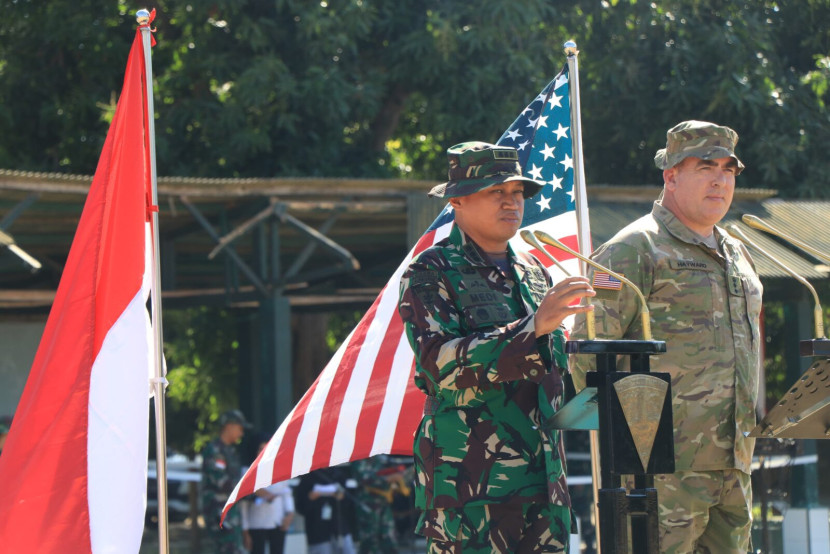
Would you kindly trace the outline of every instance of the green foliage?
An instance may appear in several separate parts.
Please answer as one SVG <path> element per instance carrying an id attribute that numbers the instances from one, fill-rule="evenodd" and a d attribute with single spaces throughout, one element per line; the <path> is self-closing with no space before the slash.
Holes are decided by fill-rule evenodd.
<path id="1" fill-rule="evenodd" d="M 276 1 L 227 0 L 187 3 L 159 0 L 154 53 L 158 164 L 160 175 L 269 177 L 293 175 L 442 178 L 445 148 L 466 139 L 496 140 L 518 112 L 564 63 L 561 45 L 568 38 L 579 42 L 586 174 L 590 183 L 639 184 L 659 181 L 651 156 L 665 141 L 665 129 L 685 118 L 710 119 L 733 126 L 743 137 L 738 151 L 748 166 L 741 186 L 778 188 L 788 196 L 826 196 L 830 183 L 828 96 L 830 89 L 830 0 L 774 1 L 673 0 L 654 2 L 623 0 L 552 2 L 541 0 L 410 0 Z M 92 173 L 119 88 L 134 23 L 124 4 L 90 0 L 68 3 L 1 0 L 5 24 L 0 30 L 0 167 Z"/>
<path id="2" fill-rule="evenodd" d="M 765 400 L 765 409 L 769 410 L 782 398 L 791 385 L 787 378 L 787 366 L 784 354 L 784 311 L 782 302 L 773 302 L 765 301 L 764 306 L 764 315 L 765 349 L 764 366 L 766 391 Z"/>
<path id="3" fill-rule="evenodd" d="M 328 327 L 325 340 L 328 349 L 331 354 L 335 353 L 351 331 L 354 329 L 364 314 L 359 311 L 353 311 L 351 312 L 339 312 L 332 314 L 328 321 Z"/>
<path id="4" fill-rule="evenodd" d="M 109 103 L 112 92 L 120 90 L 129 43 L 121 33 L 113 33 L 114 28 L 128 28 L 127 17 L 113 9 L 112 3 L 101 0 L 83 0 L 71 3 L 61 3 L 3 0 L 0 5 L 5 16 L 0 31 L 0 157 L 0 166 L 10 168 L 93 173 L 108 128 L 97 102 Z"/>
<path id="5" fill-rule="evenodd" d="M 714 0 L 675 0 L 656 3 L 619 3 L 614 7 L 601 2 L 585 9 L 592 23 L 582 47 L 586 54 L 582 72 L 587 172 L 590 181 L 612 183 L 641 183 L 658 181 L 651 159 L 653 152 L 665 142 L 665 129 L 684 119 L 707 119 L 730 125 L 742 135 L 738 151 L 748 166 L 740 185 L 780 189 L 786 195 L 812 196 L 824 193 L 828 184 L 826 156 L 820 154 L 830 146 L 825 78 L 814 57 L 826 57 L 830 3 L 816 0 L 807 5 L 755 0 L 737 3 Z M 605 137 L 610 146 L 594 148 L 591 137 Z M 631 146 L 619 147 L 623 140 Z"/>
<path id="6" fill-rule="evenodd" d="M 167 310 L 164 314 L 165 355 L 168 368 L 167 409 L 167 429 L 168 443 L 171 448 L 191 455 L 199 451 L 217 433 L 215 422 L 224 411 L 239 408 L 238 389 L 238 342 L 236 336 L 236 321 L 227 311 L 202 307 L 184 310 Z"/>

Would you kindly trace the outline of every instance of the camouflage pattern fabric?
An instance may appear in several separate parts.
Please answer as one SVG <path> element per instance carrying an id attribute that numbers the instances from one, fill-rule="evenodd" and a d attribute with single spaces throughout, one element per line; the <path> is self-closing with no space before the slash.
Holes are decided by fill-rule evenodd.
<path id="1" fill-rule="evenodd" d="M 663 554 L 681 554 L 692 552 L 703 554 L 744 554 L 750 550 L 750 542 L 752 518 L 751 477 L 745 473 L 737 470 L 724 470 L 708 472 L 685 471 L 677 474 L 654 475 L 660 506 L 660 519 L 664 522 L 660 530 L 660 549 Z"/>
<path id="2" fill-rule="evenodd" d="M 202 511 L 210 539 L 215 543 L 218 554 L 236 554 L 244 552 L 242 536 L 241 517 L 238 509 L 235 505 L 228 513 L 221 528 L 219 525 L 221 514 L 230 494 L 241 476 L 241 463 L 235 445 L 228 445 L 217 438 L 207 444 L 202 452 L 202 468 L 201 489 Z"/>
<path id="3" fill-rule="evenodd" d="M 678 124 L 667 131 L 667 143 L 666 148 L 658 150 L 654 158 L 655 164 L 659 169 L 668 169 L 675 166 L 687 157 L 695 157 L 706 160 L 712 160 L 724 157 L 732 157 L 737 163 L 735 175 L 739 174 L 745 169 L 744 165 L 734 153 L 738 140 L 738 134 L 731 128 L 704 121 L 689 120 Z"/>
<path id="4" fill-rule="evenodd" d="M 384 468 L 382 455 L 358 461 L 353 464 L 353 471 L 360 485 L 355 493 L 357 508 L 357 537 L 359 541 L 359 553 L 364 554 L 383 553 L 388 554 L 397 552 L 397 543 L 395 533 L 395 523 L 390 504 L 384 496 L 370 492 L 370 489 L 385 490 L 389 489 L 389 484 L 378 472 Z"/>
<path id="5" fill-rule="evenodd" d="M 522 175 L 521 167 L 519 163 L 518 151 L 514 147 L 495 145 L 478 141 L 473 141 L 454 145 L 447 150 L 449 168 L 448 173 L 449 181 L 432 188 L 428 195 L 439 198 L 447 198 L 467 196 L 491 186 L 512 181 L 521 181 L 524 185 L 523 196 L 527 199 L 538 193 L 544 184 Z"/>
<path id="6" fill-rule="evenodd" d="M 634 222 L 594 252 L 592 259 L 635 282 L 647 299 L 654 339 L 667 341 L 667 352 L 650 358 L 651 370 L 671 374 L 676 477 L 680 478 L 688 471 L 726 473 L 736 469 L 749 481 L 754 440 L 743 436 L 756 425 L 755 412 L 761 356 L 760 316 L 762 288 L 745 247 L 716 226 L 714 233 L 720 249 L 714 251 L 657 201 L 650 214 Z M 598 296 L 594 297 L 597 339 L 643 339 L 639 300 L 630 288 L 602 288 L 594 284 Z M 685 515 L 675 512 L 685 501 L 680 493 L 674 496 L 672 508 L 667 487 L 658 486 L 661 534 L 690 534 L 684 539 L 691 543 L 696 539 L 693 513 Z M 595 360 L 592 356 L 574 355 L 570 361 L 576 390 L 584 389 L 586 372 L 594 369 Z M 744 498 L 735 495 L 723 497 L 719 506 L 710 513 L 746 510 L 746 503 L 751 504 L 751 491 L 747 486 Z M 577 314 L 572 338 L 586 339 L 585 316 Z M 628 358 L 619 359 L 619 370 L 627 370 Z M 740 535 L 738 528 L 722 529 L 724 533 Z M 750 530 L 747 526 L 742 536 L 746 541 Z M 710 534 L 719 532 L 714 526 Z"/>
<path id="7" fill-rule="evenodd" d="M 523 505 L 491 505 L 470 507 L 459 510 L 429 510 L 422 516 L 419 527 L 427 538 L 427 552 L 431 554 L 480 554 L 503 553 L 507 554 L 560 553 L 567 551 L 571 515 L 568 507 L 549 504 L 527 504 Z"/>
<path id="8" fill-rule="evenodd" d="M 447 238 L 422 253 L 402 276 L 399 310 L 416 358 L 415 384 L 429 396 L 414 442 L 416 506 L 422 510 L 468 508 L 472 506 L 543 503 L 570 506 L 558 432 L 543 432 L 539 421 L 558 407 L 563 389 L 561 376 L 553 361 L 563 368 L 566 363 L 561 329 L 536 340 L 533 314 L 550 286 L 550 278 L 540 263 L 529 255 L 518 255 L 508 246 L 510 274 L 505 276 L 489 258 L 455 225 Z"/>
<path id="9" fill-rule="evenodd" d="M 670 373 L 672 382 L 676 471 L 734 469 L 750 473 L 754 440 L 743 436 L 756 425 L 755 413 L 760 365 L 760 321 L 762 286 L 744 246 L 716 226 L 715 232 L 722 254 L 709 248 L 668 210 L 656 202 L 652 214 L 635 221 L 594 252 L 593 259 L 634 282 L 648 300 L 654 339 L 667 341 L 667 353 L 651 357 L 651 370 Z M 598 289 L 595 301 L 597 338 L 642 339 L 639 300 L 629 286 L 617 290 Z M 581 355 L 572 357 L 571 364 L 576 390 L 584 388 L 586 371 L 593 369 L 594 357 Z M 586 336 L 584 315 L 578 313 L 572 337 L 582 339 Z M 622 370 L 627 370 L 625 357 L 620 365 Z"/>

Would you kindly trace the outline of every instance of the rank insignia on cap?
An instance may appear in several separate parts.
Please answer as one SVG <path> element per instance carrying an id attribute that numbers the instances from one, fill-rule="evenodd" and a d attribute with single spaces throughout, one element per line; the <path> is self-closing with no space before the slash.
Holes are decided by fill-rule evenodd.
<path id="1" fill-rule="evenodd" d="M 606 272 L 598 271 L 594 273 L 592 287 L 596 289 L 617 290 L 621 290 L 622 286 L 622 282 L 618 279 Z"/>

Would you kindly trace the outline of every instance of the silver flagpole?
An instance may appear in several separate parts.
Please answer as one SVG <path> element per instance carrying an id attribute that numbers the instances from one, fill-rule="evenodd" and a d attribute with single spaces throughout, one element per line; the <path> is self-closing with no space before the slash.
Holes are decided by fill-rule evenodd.
<path id="1" fill-rule="evenodd" d="M 165 379 L 163 360 L 163 333 L 161 313 L 161 304 L 160 265 L 158 259 L 159 248 L 158 217 L 157 208 L 151 211 L 153 242 L 153 273 L 151 290 L 152 321 L 154 333 L 154 376 L 153 380 L 156 435 L 156 452 L 159 552 L 165 554 L 169 553 L 166 453 Z M 150 160 L 152 207 L 158 206 L 154 119 L 153 83 L 152 77 L 150 13 L 143 8 L 135 14 L 140 26 L 145 64 L 147 120 L 147 129 L 150 152 Z"/>
<path id="2" fill-rule="evenodd" d="M 569 89 L 574 163 L 574 186 L 578 231 L 577 235 L 580 255 L 590 256 L 592 249 L 591 245 L 590 226 L 587 201 L 582 144 L 581 113 L 578 70 L 578 52 L 576 42 L 568 41 L 564 45 L 569 71 L 570 85 Z M 582 275 L 587 275 L 587 266 L 584 261 L 580 261 L 580 271 Z"/>
<path id="3" fill-rule="evenodd" d="M 590 256 L 592 250 L 584 168 L 584 160 L 582 147 L 581 110 L 579 88 L 578 63 L 578 50 L 575 41 L 568 41 L 563 45 L 566 54 L 569 71 L 569 95 L 571 114 L 571 127 L 574 162 L 574 193 L 577 221 L 577 236 L 579 253 L 585 256 Z M 599 451 L 598 434 L 596 430 L 589 431 L 590 441 L 591 464 L 593 491 L 593 509 L 596 539 L 597 543 L 597 554 L 601 553 L 599 525 L 599 491 L 601 478 L 599 468 Z M 587 265 L 584 261 L 580 261 L 580 271 L 581 275 L 587 275 Z"/>

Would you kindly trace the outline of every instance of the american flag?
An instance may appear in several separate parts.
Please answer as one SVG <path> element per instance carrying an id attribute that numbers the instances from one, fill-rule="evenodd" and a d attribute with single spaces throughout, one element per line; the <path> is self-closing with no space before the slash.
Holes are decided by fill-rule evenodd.
<path id="1" fill-rule="evenodd" d="M 425 397 L 414 385 L 414 357 L 397 311 L 400 277 L 415 256 L 448 235 L 454 219 L 448 204 L 402 262 L 373 304 L 275 434 L 231 494 L 225 508 L 225 513 L 240 499 L 268 485 L 324 468 L 381 454 L 412 455 L 414 432 L 421 419 Z M 524 174 L 546 183 L 540 194 L 526 201 L 523 228 L 544 230 L 572 248 L 577 250 L 577 227 L 574 199 L 574 170 L 567 65 L 521 113 L 497 143 L 517 148 Z M 555 255 L 572 274 L 579 273 L 578 261 L 557 250 Z M 519 238 L 512 241 L 513 249 L 534 252 Z M 539 256 L 546 266 L 551 265 L 544 257 Z"/>
<path id="2" fill-rule="evenodd" d="M 592 286 L 595 288 L 614 290 L 621 290 L 622 286 L 622 282 L 620 280 L 606 272 L 598 271 L 594 274 Z"/>

